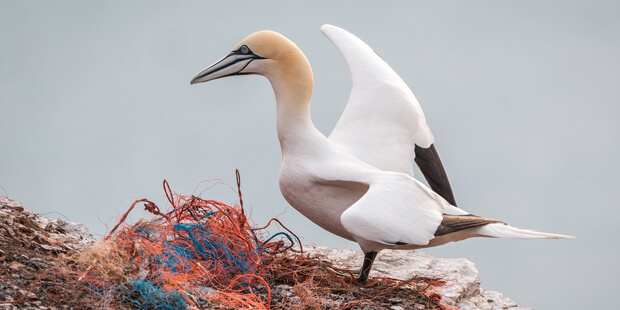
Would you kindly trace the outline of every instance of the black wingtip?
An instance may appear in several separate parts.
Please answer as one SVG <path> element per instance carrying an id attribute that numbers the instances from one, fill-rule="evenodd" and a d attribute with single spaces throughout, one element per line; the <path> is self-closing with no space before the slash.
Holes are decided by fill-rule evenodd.
<path id="1" fill-rule="evenodd" d="M 449 203 L 454 206 L 457 206 L 449 180 L 440 159 L 434 144 L 431 144 L 429 148 L 425 148 L 415 145 L 415 161 L 420 169 L 432 190 L 444 198 Z"/>

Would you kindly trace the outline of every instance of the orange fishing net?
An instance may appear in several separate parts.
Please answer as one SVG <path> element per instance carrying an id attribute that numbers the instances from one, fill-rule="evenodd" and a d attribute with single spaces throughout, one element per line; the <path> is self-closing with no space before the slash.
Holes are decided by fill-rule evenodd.
<path id="1" fill-rule="evenodd" d="M 145 198 L 134 202 L 107 236 L 90 249 L 67 259 L 66 269 L 48 272 L 55 275 L 53 282 L 71 282 L 63 292 L 68 296 L 82 296 L 85 301 L 79 307 L 101 309 L 333 309 L 390 309 L 392 304 L 419 305 L 424 309 L 448 309 L 439 295 L 434 295 L 428 288 L 442 283 L 425 280 L 404 281 L 382 278 L 372 278 L 364 288 L 358 285 L 352 272 L 336 268 L 328 263 L 291 250 L 294 243 L 300 244 L 296 236 L 275 218 L 264 227 L 253 228 L 249 223 L 243 208 L 239 177 L 237 172 L 238 203 L 231 206 L 214 200 L 206 200 L 197 196 L 174 194 L 165 180 L 163 187 L 171 207 L 164 211 Z M 131 225 L 125 223 L 128 214 L 141 202 L 154 217 Z M 275 222 L 283 229 L 279 232 L 270 235 L 266 229 Z M 330 303 L 329 298 L 341 300 Z M 49 293 L 61 294 L 50 289 Z"/>

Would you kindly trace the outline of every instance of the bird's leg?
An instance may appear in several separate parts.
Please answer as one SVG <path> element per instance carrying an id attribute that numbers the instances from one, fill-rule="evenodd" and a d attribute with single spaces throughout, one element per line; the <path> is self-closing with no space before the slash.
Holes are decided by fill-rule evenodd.
<path id="1" fill-rule="evenodd" d="M 371 269 L 373 263 L 378 253 L 378 252 L 373 251 L 365 253 L 364 259 L 362 269 L 361 268 L 360 274 L 357 280 L 357 282 L 361 284 L 365 284 L 368 280 L 369 273 Z"/>

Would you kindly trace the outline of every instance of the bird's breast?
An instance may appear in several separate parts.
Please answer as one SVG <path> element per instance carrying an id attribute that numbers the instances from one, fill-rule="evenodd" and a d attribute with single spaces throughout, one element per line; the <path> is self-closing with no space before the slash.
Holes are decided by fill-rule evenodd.
<path id="1" fill-rule="evenodd" d="M 323 181 L 310 169 L 301 164 L 295 164 L 283 162 L 279 180 L 281 192 L 289 204 L 306 217 L 319 226 L 330 232 L 346 239 L 353 240 L 352 236 L 342 225 L 340 219 L 341 214 L 349 207 L 363 196 L 368 188 L 366 185 L 350 182 L 327 182 Z"/>

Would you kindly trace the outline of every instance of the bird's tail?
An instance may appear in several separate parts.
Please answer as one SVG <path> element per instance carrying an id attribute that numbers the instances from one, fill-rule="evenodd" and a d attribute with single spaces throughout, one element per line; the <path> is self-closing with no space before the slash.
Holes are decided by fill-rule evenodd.
<path id="1" fill-rule="evenodd" d="M 475 228 L 475 233 L 481 236 L 486 237 L 500 238 L 523 239 L 535 239 L 533 238 L 541 239 L 576 239 L 575 236 L 548 233 L 516 228 L 502 223 L 493 223 L 489 224 Z"/>

